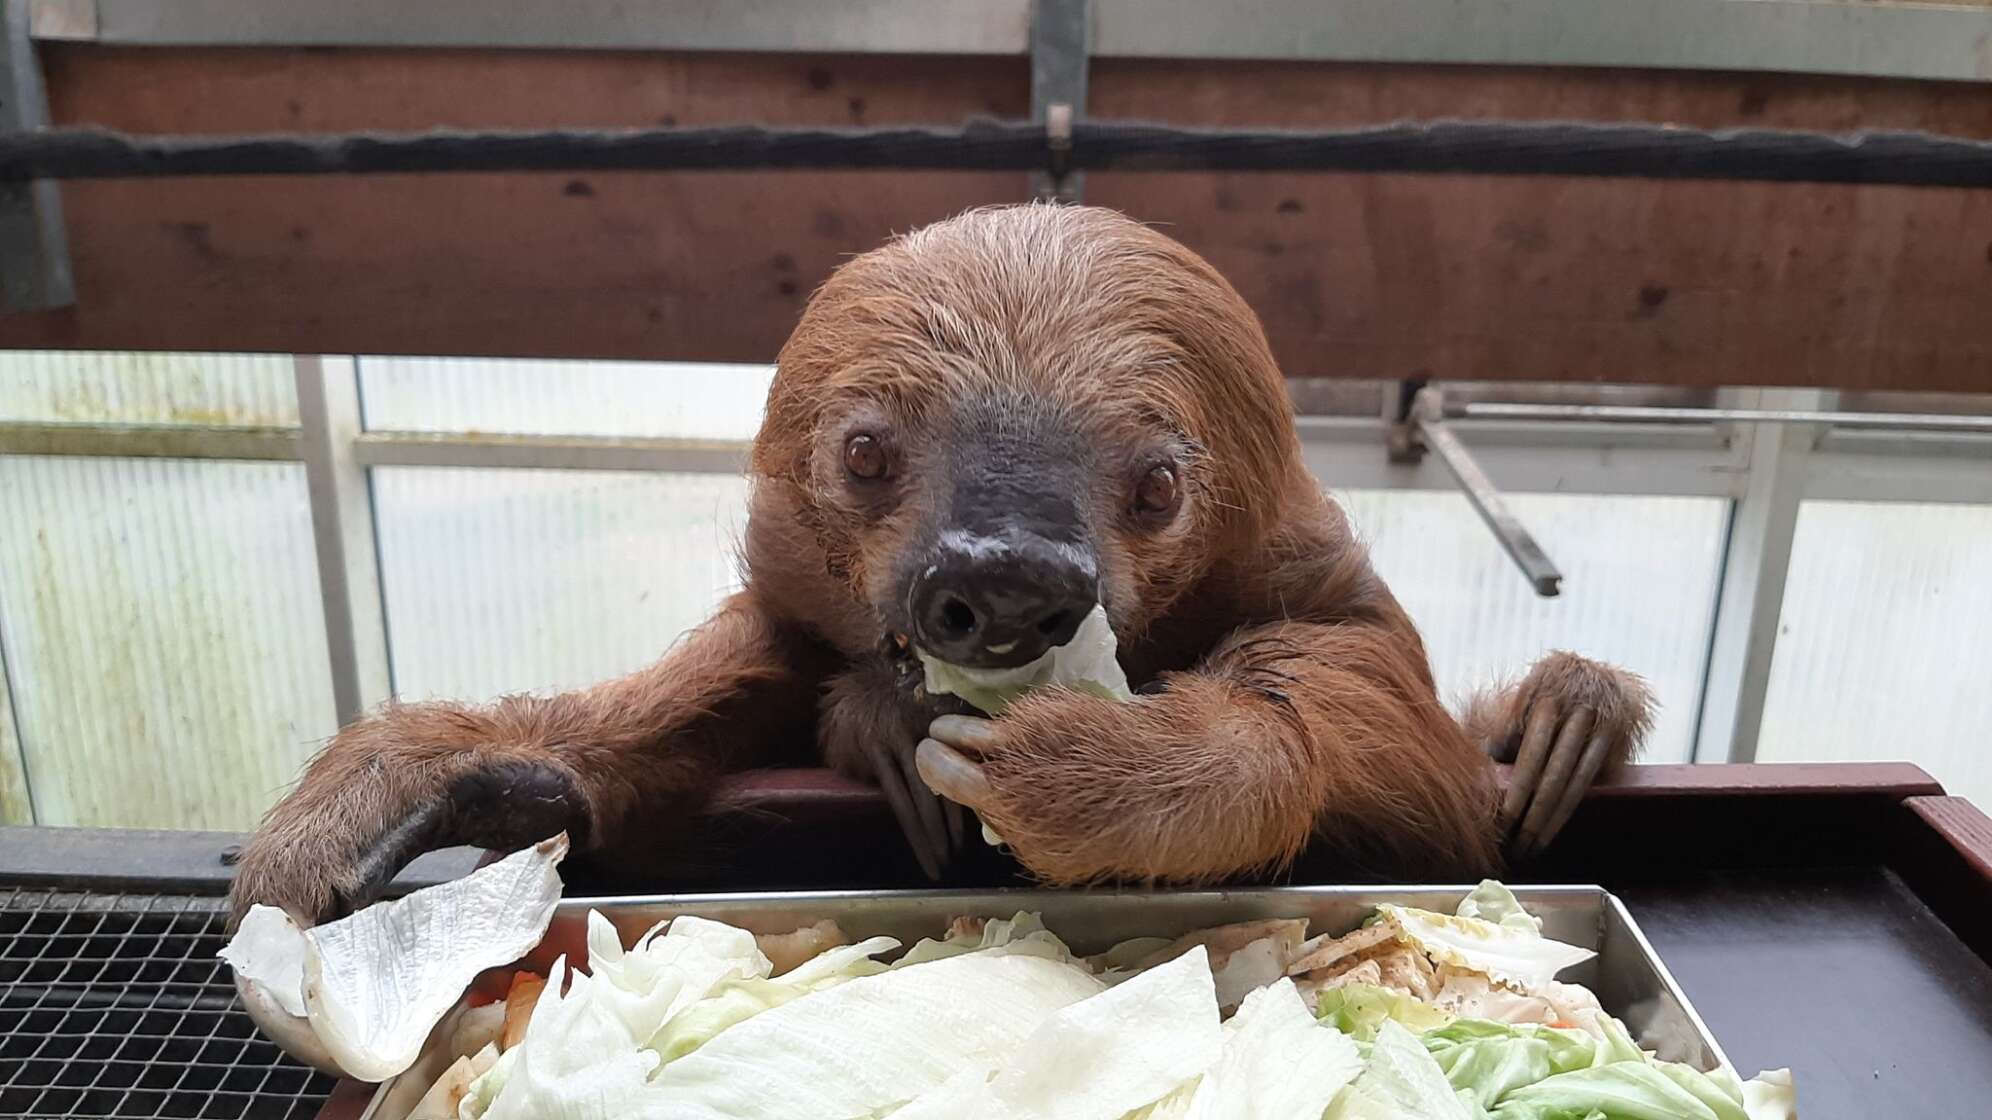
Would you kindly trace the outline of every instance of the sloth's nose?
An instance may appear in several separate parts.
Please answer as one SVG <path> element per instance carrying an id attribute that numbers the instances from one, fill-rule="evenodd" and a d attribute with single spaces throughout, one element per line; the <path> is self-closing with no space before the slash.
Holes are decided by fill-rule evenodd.
<path id="1" fill-rule="evenodd" d="M 983 669 L 1022 666 L 1069 640 L 1098 599 L 1097 566 L 1089 550 L 1079 546 L 1056 543 L 1031 534 L 1002 537 L 946 540 L 914 580 L 909 598 L 917 644 L 929 654 L 953 664 Z"/>

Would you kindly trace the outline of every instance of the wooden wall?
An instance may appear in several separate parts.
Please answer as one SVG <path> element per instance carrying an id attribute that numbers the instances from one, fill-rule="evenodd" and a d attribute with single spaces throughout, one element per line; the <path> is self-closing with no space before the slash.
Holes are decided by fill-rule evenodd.
<path id="1" fill-rule="evenodd" d="M 1158 223 L 1214 260 L 1260 309 L 1290 375 L 1834 386 L 1858 389 L 1992 391 L 1992 192 L 1824 186 L 1354 175 L 1098 173 L 1087 177 L 1087 199 Z M 842 257 L 963 207 L 1025 197 L 1022 174 L 778 173 L 464 175 L 77 182 L 64 186 L 79 304 L 64 312 L 0 317 L 0 346 L 424 353 L 769 361 L 809 292 Z M 957 122 L 966 115 L 1025 116 L 1028 76 L 1024 59 L 249 49 L 183 50 L 50 45 L 43 52 L 55 120 L 153 132 L 594 126 L 762 122 L 823 125 Z M 1824 128 L 1903 127 L 1992 139 L 1992 86 L 1741 75 L 1399 66 L 1101 61 L 1092 71 L 1091 114 L 1197 125 L 1339 125 L 1425 117 L 1579 118 Z"/>

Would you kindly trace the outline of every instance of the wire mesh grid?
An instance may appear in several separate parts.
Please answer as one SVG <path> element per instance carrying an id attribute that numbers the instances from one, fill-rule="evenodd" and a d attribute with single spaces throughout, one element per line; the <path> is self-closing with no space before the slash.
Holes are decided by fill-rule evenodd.
<path id="1" fill-rule="evenodd" d="M 222 945 L 223 903 L 218 899 L 183 896 L 95 893 L 0 886 L 0 1117 L 231 1118 L 310 1118 L 333 1089 L 332 1080 L 299 1064 L 262 1037 L 238 1003 L 231 976 L 216 955 Z"/>

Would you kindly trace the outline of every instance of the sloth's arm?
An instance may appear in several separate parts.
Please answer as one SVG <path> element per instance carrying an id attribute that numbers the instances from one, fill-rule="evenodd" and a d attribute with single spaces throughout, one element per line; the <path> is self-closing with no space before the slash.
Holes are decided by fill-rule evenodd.
<path id="1" fill-rule="evenodd" d="M 514 696 L 480 708 L 443 702 L 392 705 L 341 730 L 307 768 L 297 788 L 275 806 L 243 853 L 230 897 L 236 919 L 254 902 L 281 906 L 308 922 L 337 915 L 371 900 L 409 860 L 427 850 L 464 844 L 511 850 L 567 829 L 577 846 L 607 843 L 638 807 L 666 822 L 695 809 L 720 772 L 744 765 L 780 736 L 804 737 L 814 701 L 807 653 L 748 593 L 741 593 L 658 663 L 635 674 L 581 691 L 548 697 Z"/>
<path id="2" fill-rule="evenodd" d="M 1236 631 L 1191 672 L 1163 676 L 1163 691 L 1121 704 L 1061 690 L 1024 698 L 996 721 L 945 719 L 935 725 L 940 742 L 923 745 L 922 774 L 981 813 L 1032 872 L 1057 884 L 1113 880 L 1204 882 L 1287 864 L 1316 836 L 1381 869 L 1440 868 L 1466 875 L 1493 871 L 1498 863 L 1495 795 L 1488 763 L 1437 700 L 1416 639 L 1381 624 L 1284 622 Z"/>

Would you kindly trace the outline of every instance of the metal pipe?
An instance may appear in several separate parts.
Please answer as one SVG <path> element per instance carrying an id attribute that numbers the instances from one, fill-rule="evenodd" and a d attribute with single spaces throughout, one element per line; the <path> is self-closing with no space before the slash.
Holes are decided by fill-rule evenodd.
<path id="1" fill-rule="evenodd" d="M 1392 123 L 1321 130 L 1190 128 L 1079 116 L 1075 105 L 1067 171 L 1263 171 L 1455 174 L 1830 183 L 1965 188 L 1992 188 L 1992 141 L 1900 131 L 1865 131 L 1845 134 L 1763 129 L 1702 130 L 1646 123 L 1455 120 Z M 0 181 L 246 175 L 317 175 L 552 171 L 879 170 L 1038 170 L 1067 139 L 1040 122 L 973 120 L 961 126 L 836 129 L 752 126 L 686 128 L 181 135 L 124 133 L 91 127 L 0 133 Z"/>
<path id="2" fill-rule="evenodd" d="M 1436 454 L 1462 488 L 1469 502 L 1527 578 L 1538 596 L 1549 598 L 1559 595 L 1561 574 L 1528 532 L 1508 508 L 1499 493 L 1464 446 L 1441 419 L 1428 415 L 1418 417 L 1419 432 L 1427 447 Z M 1419 397 L 1429 400 L 1427 389 Z"/>
<path id="3" fill-rule="evenodd" d="M 1665 424 L 1678 425 L 1733 423 L 1777 423 L 1814 424 L 1850 429 L 1963 432 L 1992 434 L 1992 416 L 1953 416 L 1937 414 L 1900 414 L 1764 409 L 1685 408 L 1599 405 L 1524 404 L 1446 401 L 1439 413 L 1449 419 Z"/>
<path id="4" fill-rule="evenodd" d="M 363 431 L 357 376 L 352 360 L 301 354 L 293 359 L 301 430 L 300 446 L 312 523 L 336 719 L 344 727 L 389 697 L 391 690 L 384 603 L 375 538 L 371 487 L 366 467 L 354 458 L 355 437 Z"/>

